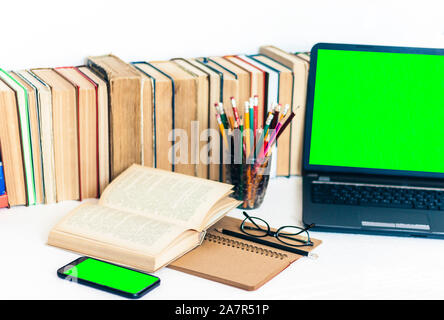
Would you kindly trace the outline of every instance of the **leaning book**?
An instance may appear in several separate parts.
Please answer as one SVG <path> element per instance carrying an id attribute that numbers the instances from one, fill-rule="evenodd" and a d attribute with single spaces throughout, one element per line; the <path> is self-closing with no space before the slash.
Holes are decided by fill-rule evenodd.
<path id="1" fill-rule="evenodd" d="M 173 261 L 201 244 L 207 229 L 241 203 L 230 197 L 232 185 L 138 165 L 133 165 L 116 178 L 105 190 L 98 203 L 84 203 L 60 220 L 50 232 L 47 244 L 149 272 L 153 272 Z"/>

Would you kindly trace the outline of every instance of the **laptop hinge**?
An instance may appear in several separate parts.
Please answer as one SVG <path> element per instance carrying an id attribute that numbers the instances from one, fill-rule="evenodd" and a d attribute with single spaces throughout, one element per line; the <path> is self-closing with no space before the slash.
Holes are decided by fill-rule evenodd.
<path id="1" fill-rule="evenodd" d="M 330 177 L 326 176 L 319 176 L 318 181 L 323 181 L 328 182 L 330 181 Z"/>

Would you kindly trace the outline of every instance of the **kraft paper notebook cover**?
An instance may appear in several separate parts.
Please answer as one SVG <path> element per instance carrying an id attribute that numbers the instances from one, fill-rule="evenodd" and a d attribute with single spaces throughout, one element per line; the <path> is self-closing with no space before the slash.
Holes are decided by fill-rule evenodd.
<path id="1" fill-rule="evenodd" d="M 270 280 L 302 256 L 289 252 L 269 247 L 259 244 L 219 233 L 214 229 L 221 228 L 237 232 L 240 232 L 239 227 L 242 221 L 231 217 L 225 217 L 208 230 L 207 233 L 201 246 L 200 246 L 168 265 L 170 268 L 207 279 L 251 291 L 257 289 Z M 311 238 L 314 244 L 313 246 L 303 250 L 311 251 L 319 245 L 322 241 Z M 267 241 L 280 243 L 278 240 L 271 237 L 267 237 Z"/>
<path id="2" fill-rule="evenodd" d="M 291 154 L 290 158 L 291 170 L 290 169 L 292 175 L 301 175 L 302 171 L 302 158 L 303 136 L 305 120 L 306 100 L 309 63 L 301 58 L 273 46 L 261 46 L 259 52 L 275 60 L 292 69 L 294 76 L 293 102 L 292 111 L 296 114 L 291 126 Z"/>

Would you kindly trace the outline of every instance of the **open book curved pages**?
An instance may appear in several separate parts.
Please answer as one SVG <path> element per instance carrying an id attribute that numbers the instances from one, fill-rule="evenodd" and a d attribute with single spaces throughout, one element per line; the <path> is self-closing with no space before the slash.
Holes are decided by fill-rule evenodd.
<path id="1" fill-rule="evenodd" d="M 48 244 L 112 262 L 150 272 L 154 271 L 166 265 L 201 244 L 206 230 L 228 213 L 232 209 L 238 206 L 241 202 L 229 197 L 232 192 L 232 185 L 133 164 L 112 182 L 105 190 L 97 204 L 84 203 L 60 220 L 49 233 Z"/>

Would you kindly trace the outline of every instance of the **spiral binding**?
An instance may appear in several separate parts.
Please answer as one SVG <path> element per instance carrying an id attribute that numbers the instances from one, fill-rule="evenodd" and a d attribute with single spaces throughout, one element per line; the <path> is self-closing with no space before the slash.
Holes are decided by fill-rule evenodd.
<path id="1" fill-rule="evenodd" d="M 284 259 L 288 257 L 286 254 L 279 253 L 279 252 L 268 249 L 254 245 L 249 244 L 241 241 L 235 240 L 218 235 L 207 233 L 204 240 L 215 243 L 235 248 L 267 256 L 274 258 L 280 259 Z"/>

